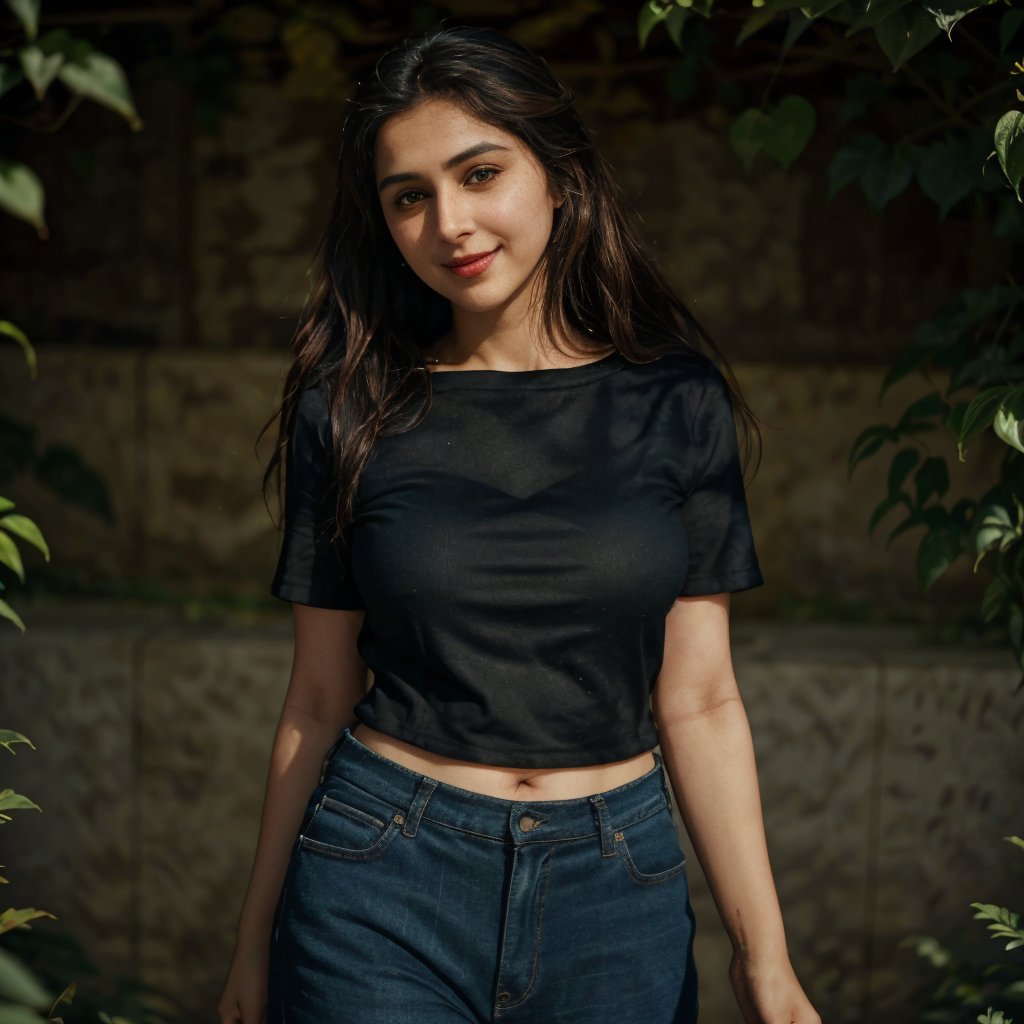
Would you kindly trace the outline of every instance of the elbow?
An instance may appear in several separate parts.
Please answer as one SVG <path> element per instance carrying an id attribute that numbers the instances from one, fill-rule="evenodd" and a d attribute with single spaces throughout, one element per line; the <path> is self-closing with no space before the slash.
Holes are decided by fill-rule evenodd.
<path id="1" fill-rule="evenodd" d="M 691 724 L 716 721 L 736 713 L 745 714 L 744 706 L 734 676 L 730 673 L 728 678 L 723 677 L 711 685 L 703 687 L 663 687 L 660 681 L 653 694 L 651 708 L 656 727 L 660 733 L 670 729 Z"/>

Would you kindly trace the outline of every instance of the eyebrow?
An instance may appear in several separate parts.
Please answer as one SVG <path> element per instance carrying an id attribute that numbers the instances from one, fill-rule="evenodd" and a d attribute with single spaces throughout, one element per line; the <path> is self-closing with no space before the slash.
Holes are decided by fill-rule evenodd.
<path id="1" fill-rule="evenodd" d="M 495 150 L 509 150 L 510 147 L 485 141 L 476 144 L 447 159 L 442 165 L 443 169 L 448 170 L 469 159 L 483 153 Z M 404 172 L 385 177 L 378 185 L 378 192 L 390 185 L 405 181 L 414 180 L 420 175 L 410 172 Z"/>

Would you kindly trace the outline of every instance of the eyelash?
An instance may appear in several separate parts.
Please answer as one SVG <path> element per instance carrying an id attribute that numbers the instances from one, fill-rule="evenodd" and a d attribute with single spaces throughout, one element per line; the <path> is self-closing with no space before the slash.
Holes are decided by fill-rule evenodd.
<path id="1" fill-rule="evenodd" d="M 485 172 L 490 172 L 492 176 L 482 181 L 480 181 L 474 183 L 482 185 L 494 180 L 501 172 L 500 168 L 492 167 L 479 167 L 474 169 L 470 172 L 468 177 Z M 423 194 L 418 190 L 409 190 L 398 195 L 395 199 L 395 206 L 401 208 L 409 208 L 411 204 L 405 203 L 402 200 L 411 195 L 416 195 Z"/>

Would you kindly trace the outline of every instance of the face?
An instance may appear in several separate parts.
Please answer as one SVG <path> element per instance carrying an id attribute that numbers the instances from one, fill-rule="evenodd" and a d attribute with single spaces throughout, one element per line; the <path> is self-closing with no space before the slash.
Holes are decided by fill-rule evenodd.
<path id="1" fill-rule="evenodd" d="M 529 302 L 541 258 L 551 234 L 554 209 L 562 203 L 533 152 L 515 136 L 478 119 L 448 100 L 425 100 L 412 109 L 387 119 L 379 131 L 375 150 L 376 182 L 384 216 L 394 241 L 409 268 L 430 287 L 466 312 L 488 312 L 523 300 Z M 482 258 L 456 269 L 450 265 L 471 256 Z"/>

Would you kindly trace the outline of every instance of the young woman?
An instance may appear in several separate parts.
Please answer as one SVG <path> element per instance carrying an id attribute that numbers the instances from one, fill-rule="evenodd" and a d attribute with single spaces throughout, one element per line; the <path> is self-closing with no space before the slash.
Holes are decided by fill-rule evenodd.
<path id="1" fill-rule="evenodd" d="M 694 923 L 665 770 L 735 951 L 729 975 L 749 1024 L 820 1024 L 791 967 L 766 848 L 751 739 L 730 659 L 728 594 L 761 584 L 746 507 L 733 409 L 753 422 L 722 357 L 641 249 L 607 165 L 575 111 L 573 96 L 539 57 L 492 30 L 447 27 L 409 41 L 384 56 L 357 89 L 344 127 L 337 195 L 319 256 L 319 276 L 296 340 L 282 407 L 277 469 L 285 452 L 285 535 L 271 592 L 293 603 L 295 658 L 274 744 L 257 852 L 239 923 L 237 945 L 218 1010 L 222 1024 L 442 1024 L 448 1022 L 687 1024 L 697 1018 Z"/>

